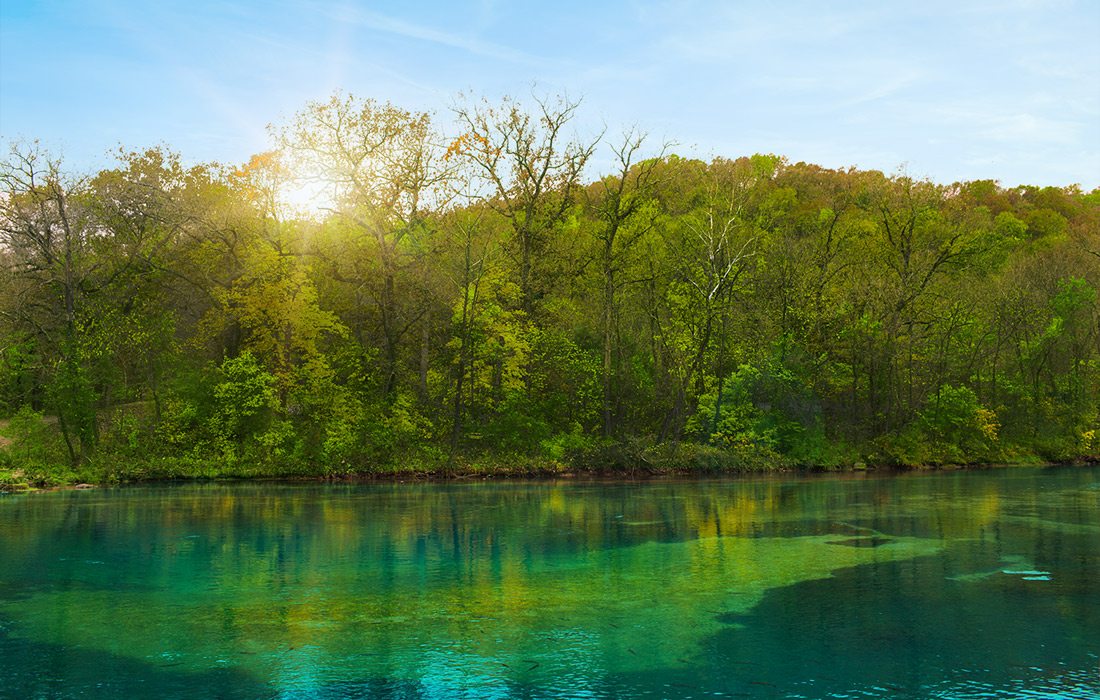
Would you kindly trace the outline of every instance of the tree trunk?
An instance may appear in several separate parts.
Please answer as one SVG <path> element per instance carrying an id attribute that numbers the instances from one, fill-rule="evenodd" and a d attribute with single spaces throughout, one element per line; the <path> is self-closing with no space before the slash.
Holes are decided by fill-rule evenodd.
<path id="1" fill-rule="evenodd" d="M 419 381 L 418 385 L 421 401 L 426 403 L 429 397 L 428 388 L 428 373 L 430 364 L 431 316 L 431 308 L 429 304 L 423 316 L 422 323 L 419 375 Z"/>
<path id="2" fill-rule="evenodd" d="M 612 411 L 613 339 L 615 322 L 614 303 L 614 271 L 611 265 L 610 256 L 610 246 L 605 252 L 604 326 L 603 353 L 603 433 L 605 438 L 610 438 L 614 431 Z"/>

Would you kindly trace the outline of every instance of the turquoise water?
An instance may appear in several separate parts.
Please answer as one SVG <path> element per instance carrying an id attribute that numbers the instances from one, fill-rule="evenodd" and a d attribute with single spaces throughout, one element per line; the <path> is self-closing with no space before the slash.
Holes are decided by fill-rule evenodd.
<path id="1" fill-rule="evenodd" d="M 222 484 L 149 486 L 0 496 L 0 697 L 441 698 L 713 698 L 1100 698 L 1100 466 L 855 477 L 800 477 L 618 483 L 564 481 L 337 485 Z"/>

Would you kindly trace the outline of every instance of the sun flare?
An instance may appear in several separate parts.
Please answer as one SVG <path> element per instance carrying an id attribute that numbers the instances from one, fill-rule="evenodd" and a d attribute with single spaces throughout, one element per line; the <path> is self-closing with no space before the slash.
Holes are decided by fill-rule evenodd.
<path id="1" fill-rule="evenodd" d="M 332 211 L 334 204 L 334 195 L 331 183 L 310 179 L 298 178 L 285 181 L 279 185 L 277 193 L 277 205 L 281 216 L 288 218 L 298 218 L 316 221 L 322 220 Z"/>

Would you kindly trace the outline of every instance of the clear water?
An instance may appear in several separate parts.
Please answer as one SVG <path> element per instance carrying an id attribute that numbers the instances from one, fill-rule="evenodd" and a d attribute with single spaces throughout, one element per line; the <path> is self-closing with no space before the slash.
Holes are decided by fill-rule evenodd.
<path id="1" fill-rule="evenodd" d="M 1100 686 L 1100 466 L 835 478 L 736 479 L 631 483 L 553 482 L 329 485 L 216 484 L 138 487 L 0 496 L 0 697 L 441 698 L 726 698 L 1098 698 Z"/>

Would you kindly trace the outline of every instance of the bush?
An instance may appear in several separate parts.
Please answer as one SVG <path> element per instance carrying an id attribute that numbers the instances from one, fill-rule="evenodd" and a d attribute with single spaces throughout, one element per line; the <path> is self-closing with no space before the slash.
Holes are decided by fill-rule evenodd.
<path id="1" fill-rule="evenodd" d="M 751 472 L 780 470 L 794 466 L 791 460 L 769 449 L 747 444 L 731 447 L 722 447 L 691 442 L 659 443 L 634 439 L 629 439 L 621 442 L 593 442 L 565 453 L 565 461 L 572 467 L 579 470 L 602 472 L 646 472 L 657 473 L 680 472 Z"/>
<path id="2" fill-rule="evenodd" d="M 784 457 L 802 464 L 820 464 L 828 450 L 824 432 L 819 401 L 791 370 L 768 362 L 763 369 L 750 365 L 742 365 L 723 382 L 720 404 L 717 391 L 701 395 L 696 412 L 687 423 L 688 433 L 709 444 L 724 449 L 731 454 L 764 455 L 770 458 Z"/>
<path id="3" fill-rule="evenodd" d="M 56 426 L 47 421 L 43 414 L 25 406 L 18 411 L 9 421 L 8 432 L 12 440 L 8 452 L 16 463 L 48 465 L 65 464 L 68 460 L 62 438 Z"/>
<path id="4" fill-rule="evenodd" d="M 276 404 L 275 377 L 263 369 L 251 352 L 245 351 L 237 357 L 224 360 L 220 368 L 223 380 L 214 387 L 213 392 L 215 404 L 214 431 L 219 436 L 240 441 L 263 428 Z"/>
<path id="5" fill-rule="evenodd" d="M 543 440 L 540 445 L 544 456 L 553 461 L 562 461 L 568 455 L 582 451 L 597 443 L 596 439 L 586 436 L 582 432 L 579 424 L 575 424 L 571 432 L 558 434 Z"/>
<path id="6" fill-rule="evenodd" d="M 1000 426 L 995 412 L 981 405 L 975 393 L 969 387 L 944 385 L 908 427 L 898 433 L 881 438 L 877 444 L 889 461 L 905 465 L 918 465 L 961 464 L 994 461 L 1002 457 L 1002 452 L 998 437 Z"/>

